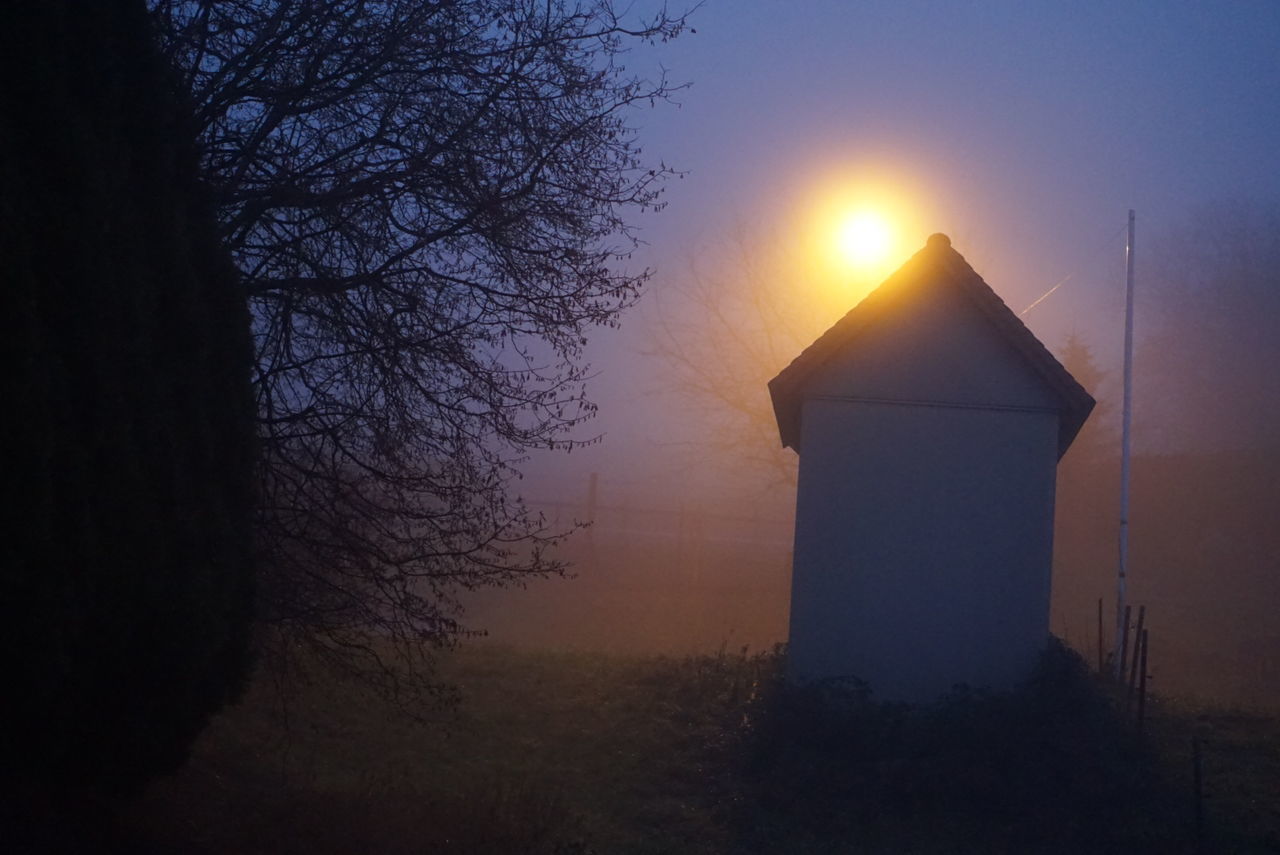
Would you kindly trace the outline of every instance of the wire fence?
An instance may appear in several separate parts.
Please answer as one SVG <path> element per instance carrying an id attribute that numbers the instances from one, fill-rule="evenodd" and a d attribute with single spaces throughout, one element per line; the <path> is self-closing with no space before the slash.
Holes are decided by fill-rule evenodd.
<path id="1" fill-rule="evenodd" d="M 785 639 L 790 595 L 793 517 L 786 505 L 739 496 L 698 497 L 676 493 L 665 496 L 647 487 L 593 476 L 572 496 L 526 498 L 528 506 L 544 515 L 550 527 L 562 530 L 580 522 L 589 524 L 569 537 L 556 555 L 570 564 L 572 578 L 533 583 L 521 590 L 485 592 L 468 603 L 469 614 L 497 640 L 546 645 L 680 653 L 713 650 L 723 645 L 764 649 Z"/>

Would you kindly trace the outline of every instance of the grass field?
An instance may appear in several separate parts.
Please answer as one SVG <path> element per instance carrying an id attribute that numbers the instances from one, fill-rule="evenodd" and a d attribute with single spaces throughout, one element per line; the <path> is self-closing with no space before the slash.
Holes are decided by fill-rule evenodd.
<path id="1" fill-rule="evenodd" d="M 271 685 L 256 685 L 243 704 L 214 721 L 182 774 L 156 783 L 127 818 L 135 840 L 153 851 L 207 853 L 466 853 L 1171 852 L 1196 852 L 1189 738 L 1197 731 L 1207 738 L 1203 761 L 1208 798 L 1202 851 L 1280 852 L 1280 725 L 1272 716 L 1154 703 L 1146 738 L 1139 739 L 1068 653 L 1052 655 L 1032 685 L 1005 697 L 960 692 L 933 706 L 913 709 L 872 704 L 856 685 L 807 692 L 781 691 L 774 655 L 725 655 L 683 658 L 624 657 L 475 646 L 447 654 L 441 674 L 460 691 L 452 708 L 424 710 L 419 723 L 355 684 L 328 677 L 303 687 L 283 710 Z"/>

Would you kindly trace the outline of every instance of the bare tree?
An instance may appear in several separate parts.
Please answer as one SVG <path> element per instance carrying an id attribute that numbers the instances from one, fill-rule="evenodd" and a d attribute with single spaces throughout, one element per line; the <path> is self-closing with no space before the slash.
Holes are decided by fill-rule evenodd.
<path id="1" fill-rule="evenodd" d="M 761 228 L 738 223 L 721 238 L 691 254 L 683 272 L 661 281 L 656 305 L 654 342 L 648 352 L 664 362 L 668 379 L 666 385 L 706 427 L 696 450 L 699 459 L 731 464 L 752 472 L 763 489 L 794 486 L 798 462 L 795 453 L 781 445 L 766 383 L 838 318 L 827 315 L 802 271 L 806 268 L 786 245 Z"/>
<path id="2" fill-rule="evenodd" d="M 205 167 L 253 315 L 257 354 L 256 387 L 263 449 L 261 526 L 264 624 L 288 640 L 307 638 L 337 662 L 367 670 L 392 643 L 407 652 L 453 641 L 463 630 L 457 596 L 462 589 L 507 583 L 564 569 L 545 551 L 559 537 L 513 491 L 517 463 L 532 448 L 571 448 L 594 407 L 585 396 L 582 351 L 591 327 L 615 325 L 649 274 L 624 272 L 619 263 L 637 244 L 624 215 L 655 206 L 669 167 L 642 162 L 630 110 L 669 98 L 677 86 L 631 75 L 620 62 L 629 46 L 665 41 L 684 31 L 687 17 L 662 10 L 645 21 L 624 21 L 609 0 L 402 0 L 150 0 L 164 48 L 185 76 L 202 134 Z"/>

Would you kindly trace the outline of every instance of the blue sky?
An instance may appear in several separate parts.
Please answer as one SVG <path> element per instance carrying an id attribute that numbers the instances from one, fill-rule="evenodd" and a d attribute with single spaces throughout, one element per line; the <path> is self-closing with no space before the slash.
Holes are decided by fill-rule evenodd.
<path id="1" fill-rule="evenodd" d="M 632 70 L 643 71 L 660 61 L 674 79 L 690 81 L 679 110 L 666 105 L 634 116 L 646 156 L 688 171 L 668 188 L 666 210 L 637 220 L 647 244 L 638 261 L 656 268 L 655 291 L 676 271 L 677 259 L 744 220 L 786 238 L 795 210 L 821 170 L 890 164 L 924 214 L 911 244 L 920 245 L 931 231 L 943 232 L 1016 311 L 1067 275 L 1072 279 L 1025 320 L 1053 348 L 1073 329 L 1087 336 L 1103 362 L 1118 359 L 1123 268 L 1121 231 L 1129 208 L 1137 209 L 1139 286 L 1146 240 L 1164 232 L 1207 202 L 1280 199 L 1280 3 L 1268 2 L 792 2 L 777 0 L 710 0 L 692 16 L 697 32 L 633 56 Z M 593 429 L 606 433 L 605 443 L 580 458 L 587 468 L 649 468 L 635 460 L 661 447 L 669 416 L 642 393 L 662 380 L 637 352 L 644 334 L 642 312 L 617 333 L 596 336 L 592 358 L 602 377 L 592 386 L 603 410 Z"/>
<path id="2" fill-rule="evenodd" d="M 679 110 L 664 109 L 640 116 L 646 150 L 690 172 L 668 192 L 669 208 L 645 228 L 658 257 L 681 236 L 716 229 L 738 215 L 768 218 L 770 201 L 786 197 L 813 161 L 850 162 L 892 155 L 900 171 L 917 173 L 939 212 L 936 230 L 967 232 L 999 268 L 987 276 L 1050 276 L 1081 261 L 1091 239 L 1136 207 L 1145 227 L 1158 228 L 1200 201 L 1280 193 L 1280 3 L 1141 3 L 785 2 L 711 0 L 693 18 L 698 31 L 662 48 L 661 59 L 675 78 L 693 82 Z"/>

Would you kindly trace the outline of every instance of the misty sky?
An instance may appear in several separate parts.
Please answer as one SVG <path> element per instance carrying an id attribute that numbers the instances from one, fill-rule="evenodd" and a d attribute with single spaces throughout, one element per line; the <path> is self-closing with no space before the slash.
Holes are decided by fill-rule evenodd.
<path id="1" fill-rule="evenodd" d="M 1118 359 L 1123 280 L 1123 228 L 1128 208 L 1137 209 L 1139 289 L 1145 239 L 1182 221 L 1204 202 L 1280 199 L 1280 2 L 875 2 L 710 0 L 692 18 L 697 33 L 633 56 L 632 70 L 643 71 L 660 61 L 674 79 L 691 81 L 680 108 L 664 107 L 635 116 L 646 156 L 688 171 L 668 187 L 665 211 L 637 220 L 647 245 L 637 261 L 655 268 L 654 293 L 681 270 L 682 260 L 742 221 L 787 240 L 815 189 L 832 174 L 873 172 L 898 185 L 918 219 L 905 242 L 914 250 L 934 231 L 942 231 L 1016 312 L 1068 274 L 1072 279 L 1024 319 L 1055 350 L 1073 328 L 1088 338 L 1102 362 Z M 530 473 L 599 471 L 622 482 L 658 476 L 664 443 L 680 432 L 669 423 L 671 402 L 651 394 L 661 380 L 651 360 L 644 359 L 644 306 L 625 319 L 622 333 L 597 333 L 591 359 L 601 375 L 589 389 L 602 408 L 590 431 L 606 434 L 602 445 L 550 461 L 534 460 Z"/>

